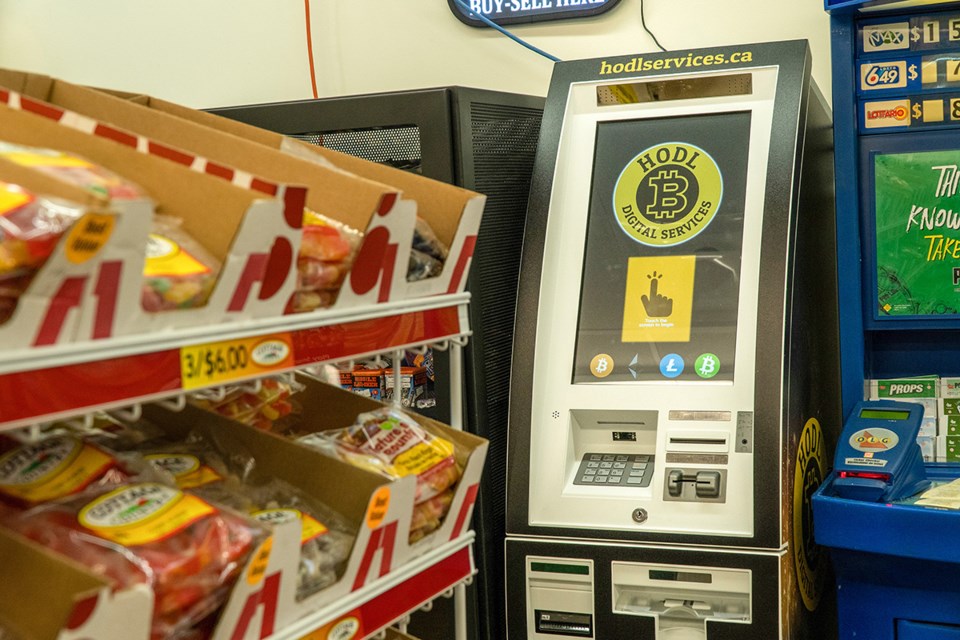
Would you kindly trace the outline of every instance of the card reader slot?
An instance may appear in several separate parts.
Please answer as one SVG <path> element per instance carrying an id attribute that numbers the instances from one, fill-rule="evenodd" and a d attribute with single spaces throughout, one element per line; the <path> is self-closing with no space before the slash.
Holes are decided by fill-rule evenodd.
<path id="1" fill-rule="evenodd" d="M 718 446 L 726 445 L 726 438 L 714 438 L 710 439 L 700 438 L 692 438 L 670 437 L 670 444 L 695 445 Z"/>

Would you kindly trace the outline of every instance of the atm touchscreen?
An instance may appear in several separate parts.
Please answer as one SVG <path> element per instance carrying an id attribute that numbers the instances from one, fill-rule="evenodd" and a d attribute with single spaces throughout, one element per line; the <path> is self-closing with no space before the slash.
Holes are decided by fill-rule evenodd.
<path id="1" fill-rule="evenodd" d="M 652 381 L 733 381 L 734 375 L 751 111 L 741 111 L 675 117 L 609 121 L 597 125 L 572 383 Z"/>

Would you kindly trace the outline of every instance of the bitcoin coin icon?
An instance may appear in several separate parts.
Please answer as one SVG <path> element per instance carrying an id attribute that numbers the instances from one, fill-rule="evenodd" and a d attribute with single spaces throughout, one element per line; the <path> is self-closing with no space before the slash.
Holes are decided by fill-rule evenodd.
<path id="1" fill-rule="evenodd" d="M 710 353 L 706 353 L 699 356 L 695 363 L 695 370 L 698 376 L 705 379 L 713 378 L 719 372 L 720 364 L 719 360 L 715 354 Z"/>
<path id="2" fill-rule="evenodd" d="M 611 374 L 614 366 L 614 359 L 608 354 L 602 353 L 597 355 L 591 360 L 590 367 L 591 373 L 598 378 L 604 378 Z"/>

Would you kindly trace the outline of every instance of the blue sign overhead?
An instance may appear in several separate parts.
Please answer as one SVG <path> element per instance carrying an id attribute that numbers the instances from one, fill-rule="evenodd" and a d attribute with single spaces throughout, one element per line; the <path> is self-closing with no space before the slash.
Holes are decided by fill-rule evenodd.
<path id="1" fill-rule="evenodd" d="M 453 13 L 462 21 L 470 26 L 483 27 L 487 25 L 475 16 L 480 15 L 502 25 L 593 16 L 608 11 L 618 4 L 621 0 L 447 0 Z"/>

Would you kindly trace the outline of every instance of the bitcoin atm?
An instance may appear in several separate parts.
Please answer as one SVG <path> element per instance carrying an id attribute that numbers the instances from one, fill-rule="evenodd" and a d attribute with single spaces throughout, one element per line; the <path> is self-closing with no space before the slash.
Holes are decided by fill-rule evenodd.
<path id="1" fill-rule="evenodd" d="M 508 467 L 506 596 L 509 640 L 574 638 L 615 639 L 830 638 L 829 626 L 818 627 L 825 568 L 809 527 L 810 497 L 821 481 L 840 424 L 832 146 L 830 114 L 810 75 L 810 52 L 805 40 L 557 63 L 553 74 L 536 161 L 524 241 L 511 385 Z"/>

